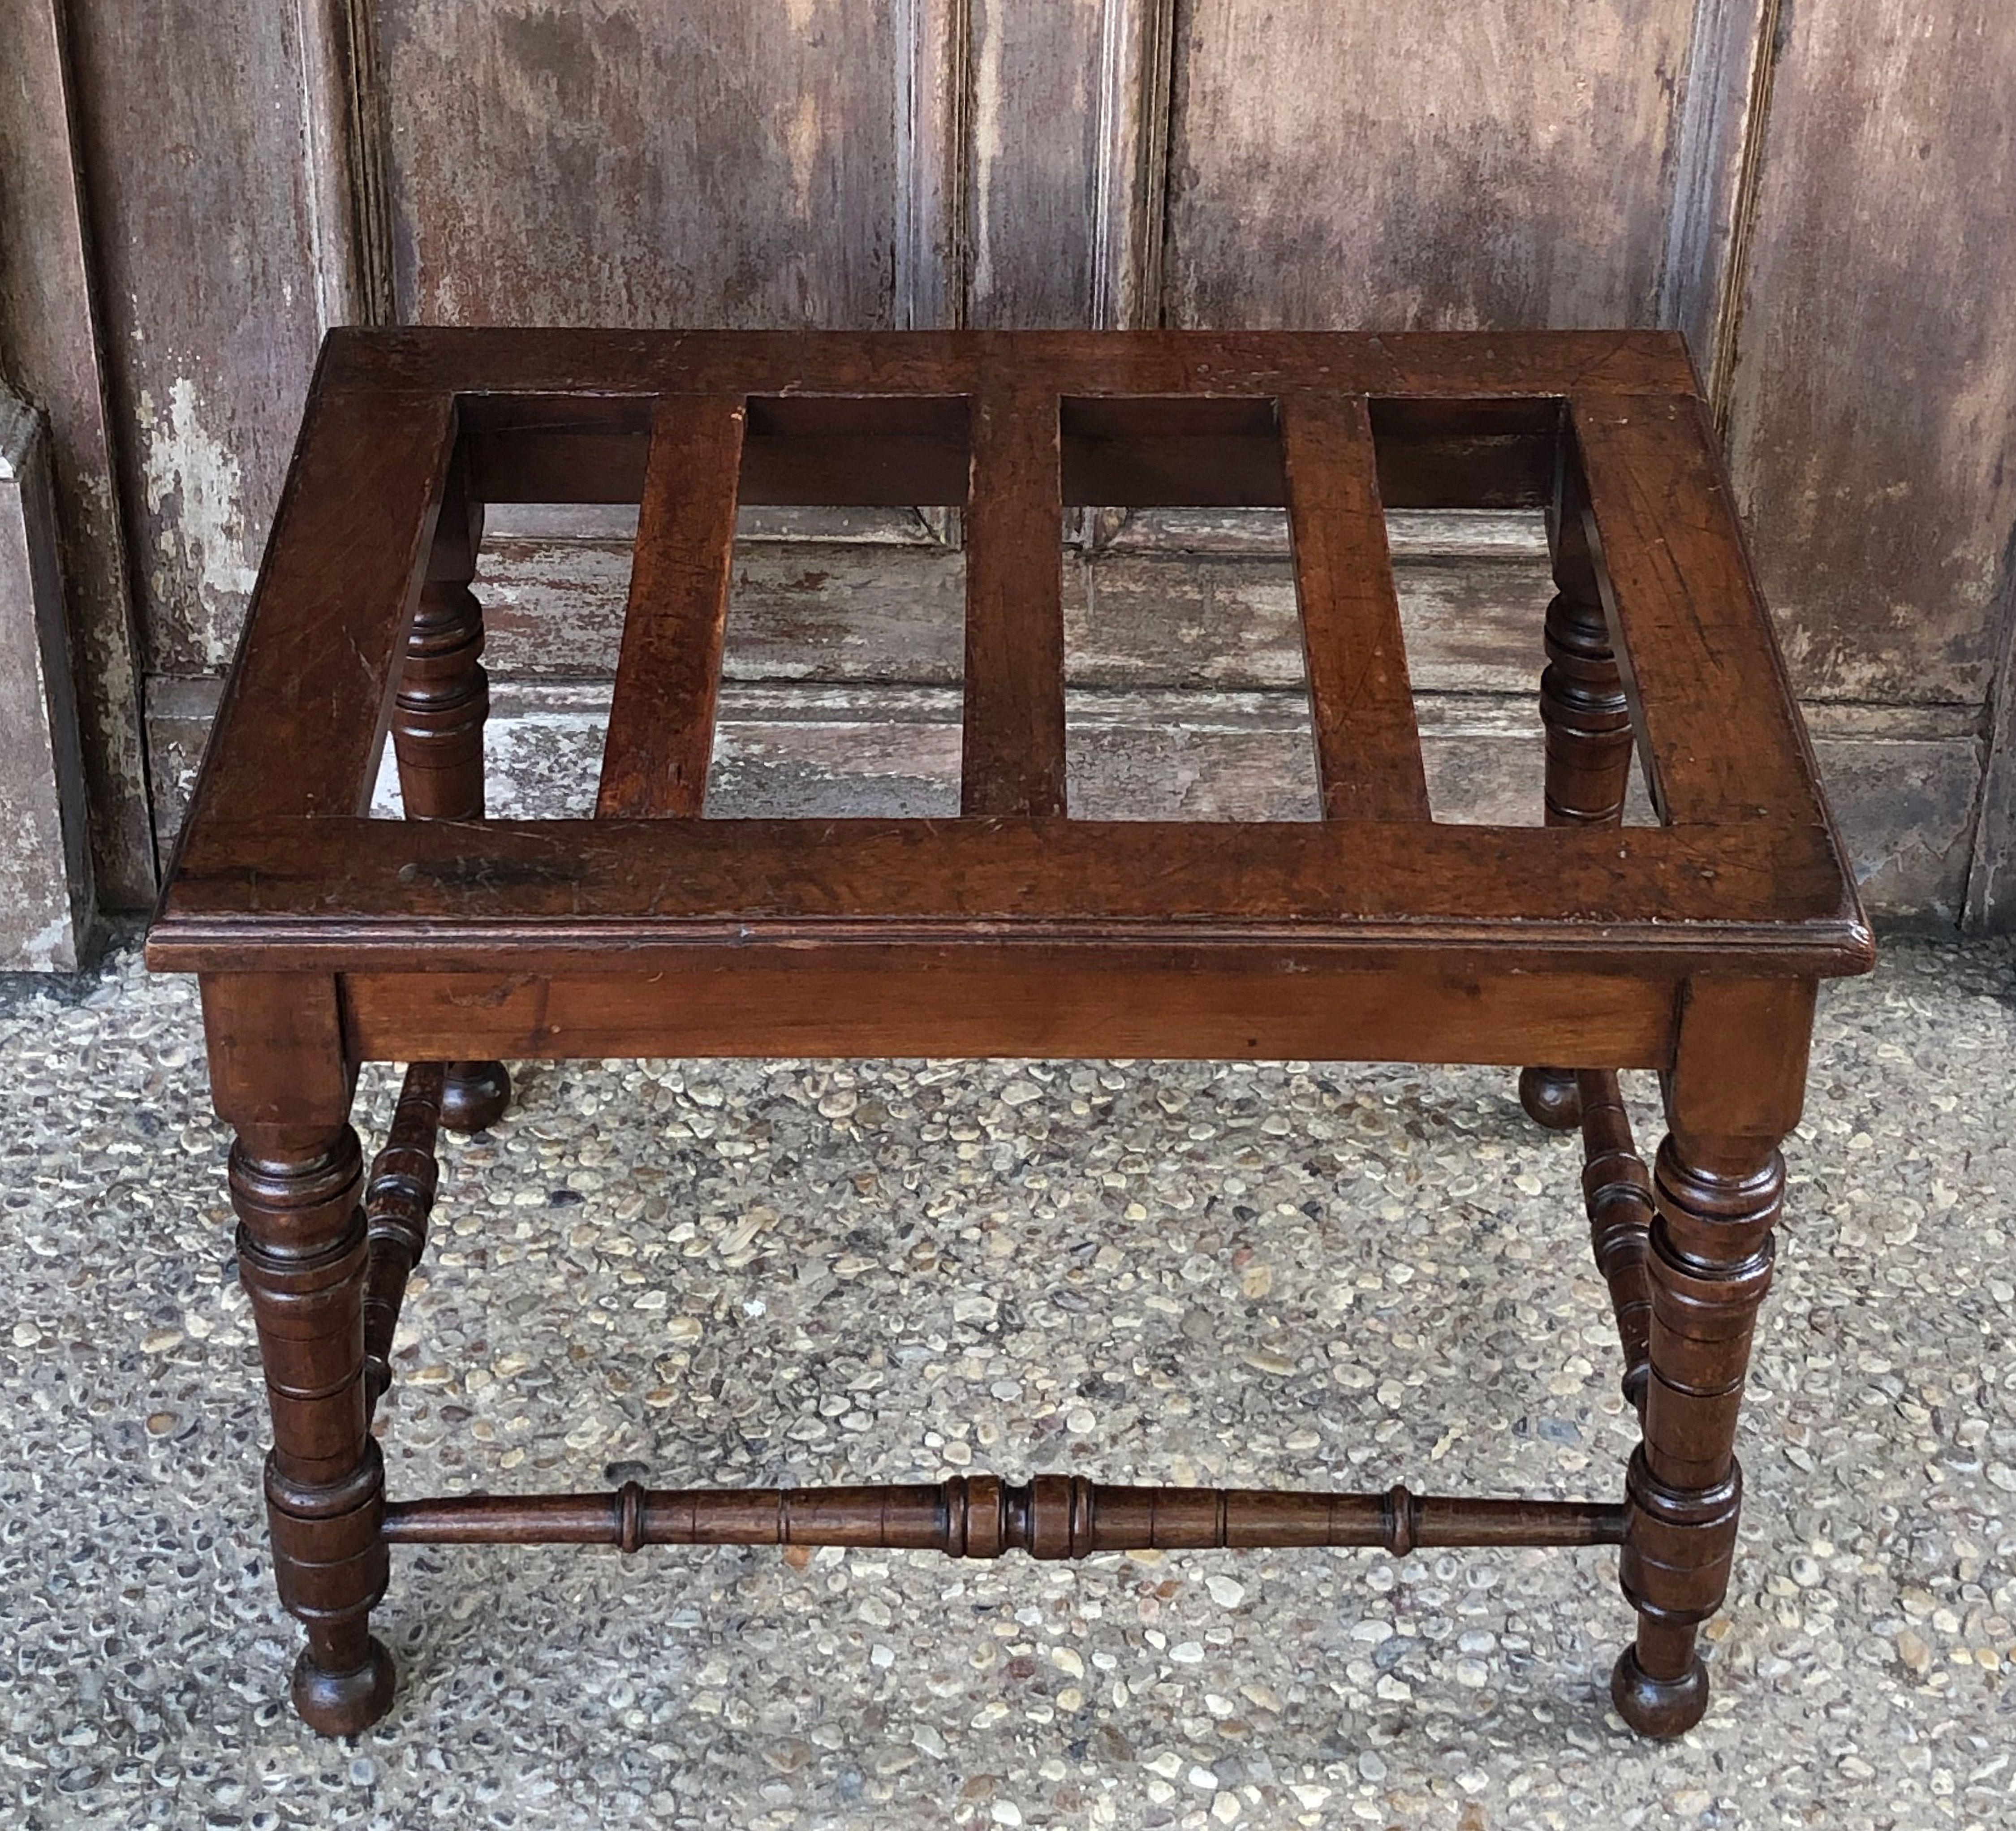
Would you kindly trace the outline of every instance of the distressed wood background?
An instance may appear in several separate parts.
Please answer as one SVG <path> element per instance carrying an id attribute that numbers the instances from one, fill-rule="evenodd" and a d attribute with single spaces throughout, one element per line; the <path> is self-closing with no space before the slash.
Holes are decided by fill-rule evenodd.
<path id="1" fill-rule="evenodd" d="M 102 890 L 117 905 L 142 904 L 177 820 L 243 611 L 320 333 L 333 322 L 1428 327 L 1664 324 L 1687 332 L 1724 426 L 1736 486 L 1833 796 L 1874 908 L 1892 918 L 2016 926 L 2016 725 L 2010 708 L 2016 459 L 2016 11 L 2000 0 L 1428 0 L 1408 8 L 1319 0 L 697 0 L 677 8 L 614 0 L 297 0 L 221 10 L 192 0 L 13 0 L 0 34 L 0 369 L 49 414 Z M 1070 531 L 1074 803 L 1085 811 L 1306 811 L 1309 744 L 1279 516 L 1091 515 Z M 714 805 L 932 807 L 956 769 L 957 518 L 837 514 L 745 522 Z M 1437 811 L 1449 818 L 1537 818 L 1539 609 L 1546 588 L 1537 527 L 1516 516 L 1398 518 L 1395 541 Z M 630 538 L 621 516 L 533 510 L 498 520 L 484 554 L 504 801 L 562 806 L 589 780 Z"/>

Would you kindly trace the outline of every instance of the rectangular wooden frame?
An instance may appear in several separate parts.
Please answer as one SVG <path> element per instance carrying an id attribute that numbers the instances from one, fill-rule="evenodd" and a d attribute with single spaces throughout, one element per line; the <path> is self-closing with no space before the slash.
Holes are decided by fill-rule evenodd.
<path id="1" fill-rule="evenodd" d="M 905 1051 L 1402 1056 L 1503 1059 L 1497 983 L 1549 989 L 1521 1001 L 1532 1052 L 1626 1066 L 1663 1059 L 1675 985 L 1701 969 L 1816 975 L 1859 970 L 1871 953 L 1680 340 L 1651 332 L 1495 335 L 633 333 L 406 330 L 331 333 L 219 723 L 148 948 L 154 966 L 217 973 L 255 968 L 343 974 L 352 1045 L 369 1055 L 423 1056 L 465 1019 L 456 1052 L 620 1054 L 626 1025 L 599 987 L 638 977 L 656 1020 L 697 1053 Z M 956 502 L 970 516 L 964 817 L 955 821 L 727 822 L 697 818 L 715 663 L 679 634 L 715 628 L 715 584 L 653 639 L 635 606 L 718 574 L 738 487 L 745 502 Z M 1035 556 L 1053 569 L 1062 503 L 1280 501 L 1291 512 L 1327 819 L 1226 826 L 1070 820 L 1063 794 L 1060 613 Z M 739 466 L 725 501 L 660 510 L 649 581 L 634 585 L 618 724 L 659 750 L 605 764 L 605 813 L 594 822 L 380 822 L 363 814 L 439 509 L 457 458 L 477 501 L 643 499 L 653 431 Z M 1579 516 L 1593 555 L 1661 826 L 1577 830 L 1445 826 L 1428 822 L 1380 515 L 1384 506 L 1512 504 Z M 864 973 L 927 977 L 970 1015 L 922 1027 L 862 1009 Z M 1078 960 L 1135 1001 L 1075 991 L 1083 1023 L 1057 1014 Z M 1438 994 L 1420 972 L 1422 949 L 1470 963 Z M 1126 1016 L 1165 998 L 1179 977 L 1191 1014 L 1161 1022 Z M 717 990 L 731 973 L 751 991 L 738 1028 Z M 1301 974 L 1321 996 L 1269 998 L 1260 988 Z"/>

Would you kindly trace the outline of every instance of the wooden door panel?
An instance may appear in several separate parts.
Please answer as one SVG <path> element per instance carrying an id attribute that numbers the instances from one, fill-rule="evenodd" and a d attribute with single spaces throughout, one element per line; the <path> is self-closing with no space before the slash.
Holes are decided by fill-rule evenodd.
<path id="1" fill-rule="evenodd" d="M 1165 297 L 1169 320 L 1185 325 L 1431 329 L 1638 325 L 1654 322 L 1668 224 L 1680 85 L 1690 43 L 1694 0 L 1618 0 L 1608 5 L 1535 6 L 1515 0 L 1429 0 L 1412 7 L 1337 6 L 1330 0 L 1284 0 L 1262 9 L 1236 0 L 1196 0 L 1176 40 Z"/>
<path id="2" fill-rule="evenodd" d="M 897 213 L 896 52 L 891 9 L 873 0 L 796 0 L 779 6 L 713 0 L 674 6 L 509 7 L 449 0 L 380 0 L 376 16 L 385 92 L 391 227 L 398 315 L 416 322 L 884 327 L 891 323 Z"/>

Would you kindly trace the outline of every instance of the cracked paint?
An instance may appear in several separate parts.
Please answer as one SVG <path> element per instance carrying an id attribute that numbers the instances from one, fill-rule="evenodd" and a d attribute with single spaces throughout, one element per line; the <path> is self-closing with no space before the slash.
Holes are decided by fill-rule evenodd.
<path id="1" fill-rule="evenodd" d="M 207 661 L 220 668 L 228 664 L 257 574 L 248 558 L 240 465 L 233 451 L 203 423 L 195 382 L 182 376 L 173 382 L 165 415 L 157 412 L 152 395 L 143 392 L 139 402 L 146 502 L 154 531 L 155 559 L 150 581 L 157 599 L 170 603 L 193 589 L 199 598 L 185 623 L 198 636 Z"/>

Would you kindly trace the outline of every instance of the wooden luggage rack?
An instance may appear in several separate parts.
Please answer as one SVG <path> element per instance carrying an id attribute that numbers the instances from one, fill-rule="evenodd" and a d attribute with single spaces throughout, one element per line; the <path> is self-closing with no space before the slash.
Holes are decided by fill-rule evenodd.
<path id="1" fill-rule="evenodd" d="M 1669 334 L 714 333 L 406 330 L 330 335 L 239 653 L 148 949 L 153 967 L 200 973 L 210 1061 L 275 1425 L 265 1484 L 280 1596 L 308 1629 L 293 1697 L 317 1730 L 355 1733 L 390 1707 L 393 1664 L 367 1626 L 396 1545 L 421 1542 L 850 1545 L 1058 1558 L 1145 1547 L 1622 1545 L 1621 1582 L 1639 1623 L 1612 1678 L 1618 1709 L 1647 1734 L 1678 1734 L 1706 1707 L 1695 1633 L 1726 1592 L 1741 1498 L 1735 1419 L 1784 1179 L 1777 1146 L 1798 1118 L 1816 981 L 1868 967 L 1872 944 L 1827 815 L 1682 344 Z M 1271 1057 L 1527 1064 L 1521 1095 L 1536 1121 L 1583 1131 L 1588 1214 L 1643 1432 L 1617 1499 L 1581 1502 L 1110 1486 L 1063 1476 L 896 1486 L 389 1500 L 370 1421 L 434 1195 L 437 1130 L 490 1124 L 509 1098 L 501 1058 L 787 1055 Z M 954 505 L 965 513 L 967 592 L 961 813 L 955 820 L 703 818 L 738 504 Z M 1305 822 L 1078 822 L 1066 808 L 1060 512 L 1081 506 L 1277 505 L 1289 513 L 1323 818 Z M 1445 825 L 1431 820 L 1383 517 L 1385 508 L 1544 508 L 1557 590 L 1545 623 L 1546 829 Z M 638 502 L 639 531 L 595 819 L 484 818 L 482 609 L 472 589 L 485 503 Z M 348 1110 L 360 1061 L 409 1062 L 390 1139 L 366 1178 Z M 1669 1133 L 1648 1175 L 1617 1092 L 1620 1068 L 1661 1070 Z M 408 820 L 367 817 L 378 753 L 391 729 Z M 1634 749 L 1660 824 L 1621 825 Z"/>

